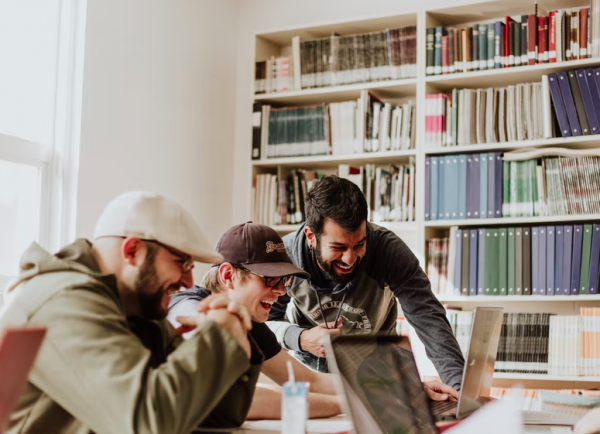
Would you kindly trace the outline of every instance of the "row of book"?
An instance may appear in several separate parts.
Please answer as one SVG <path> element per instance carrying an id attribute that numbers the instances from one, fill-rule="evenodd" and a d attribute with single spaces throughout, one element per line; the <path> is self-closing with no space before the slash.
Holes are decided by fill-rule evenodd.
<path id="1" fill-rule="evenodd" d="M 255 67 L 255 94 L 263 93 L 282 92 L 292 90 L 294 85 L 293 66 L 292 58 L 286 57 L 277 57 L 271 56 L 268 60 L 264 61 L 256 62 Z"/>
<path id="2" fill-rule="evenodd" d="M 557 315 L 549 313 L 504 313 L 495 366 L 495 372 L 512 373 L 547 374 L 557 376 L 600 376 L 600 308 L 580 308 L 580 315 Z M 448 319 L 463 354 L 467 353 L 471 331 L 473 312 L 447 308 Z"/>
<path id="3" fill-rule="evenodd" d="M 359 187 L 365 196 L 369 209 L 369 220 L 374 222 L 397 221 L 414 221 L 415 183 L 415 162 L 404 165 L 389 165 L 381 167 L 370 165 L 354 167 L 344 164 L 339 165 L 338 175 L 351 181 Z M 306 216 L 304 204 L 307 192 L 311 189 L 315 181 L 323 177 L 325 173 L 299 169 L 286 171 L 280 168 L 278 174 L 259 174 L 255 176 L 252 192 L 253 196 L 253 221 L 269 225 L 299 224 L 306 220 Z"/>
<path id="4" fill-rule="evenodd" d="M 373 81 L 416 77 L 416 26 L 403 27 L 368 33 L 342 36 L 335 33 L 328 37 L 311 40 L 303 40 L 299 37 L 292 37 L 292 57 L 272 58 L 266 61 L 256 62 L 255 75 L 255 93 L 306 89 Z"/>
<path id="5" fill-rule="evenodd" d="M 539 64 L 598 57 L 598 23 L 592 21 L 592 29 L 589 28 L 590 8 L 549 11 L 547 16 L 537 16 L 537 4 L 535 13 L 521 16 L 516 20 L 509 16 L 493 23 L 477 24 L 463 28 L 445 28 L 441 26 L 428 28 L 426 35 L 426 75 L 439 75 L 478 70 L 495 69 L 517 66 Z M 592 14 L 598 7 L 598 1 L 592 0 Z"/>
<path id="6" fill-rule="evenodd" d="M 415 128 L 416 124 L 415 107 L 411 101 L 400 105 L 383 102 L 367 91 L 362 91 L 359 100 L 300 107 L 274 107 L 258 102 L 254 103 L 253 120 L 252 159 L 300 156 L 323 155 L 347 155 L 366 152 L 376 152 L 415 149 Z"/>
<path id="7" fill-rule="evenodd" d="M 425 166 L 425 220 L 479 219 L 508 217 L 572 215 L 596 214 L 600 212 L 600 157 L 545 157 L 520 161 L 504 161 L 501 153 L 462 154 L 426 157 Z M 577 151 L 559 150 L 567 155 Z"/>
<path id="8" fill-rule="evenodd" d="M 393 221 L 404 222 L 415 220 L 414 206 L 415 202 L 415 164 L 413 157 L 407 165 L 397 165 L 377 166 L 370 164 L 356 168 L 345 164 L 339 164 L 338 175 L 355 183 L 364 194 L 369 208 L 369 220 L 375 222 Z"/>
<path id="9" fill-rule="evenodd" d="M 318 172 L 298 169 L 286 172 L 280 171 L 279 175 L 271 174 L 259 174 L 255 176 L 252 192 L 253 196 L 253 204 L 252 215 L 255 222 L 269 225 L 296 224 L 305 221 L 306 216 L 304 207 L 306 195 L 316 180 L 325 175 Z"/>
<path id="10" fill-rule="evenodd" d="M 427 269 L 433 293 L 462 296 L 542 295 L 546 296 L 563 295 L 598 294 L 600 251 L 600 223 L 586 224 L 580 225 L 569 225 L 464 229 L 452 227 L 448 239 L 434 239 L 429 241 L 427 247 Z"/>
<path id="11" fill-rule="evenodd" d="M 441 94 L 426 95 L 425 147 L 432 148 L 510 142 L 528 140 L 535 140 L 554 137 L 554 121 L 550 111 L 549 89 L 546 81 L 541 83 L 525 83 L 503 88 L 469 89 L 453 89 L 451 95 Z"/>

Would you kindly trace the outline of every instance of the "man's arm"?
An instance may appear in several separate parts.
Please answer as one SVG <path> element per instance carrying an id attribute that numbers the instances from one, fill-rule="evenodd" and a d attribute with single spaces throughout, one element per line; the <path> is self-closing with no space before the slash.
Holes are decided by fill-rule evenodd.
<path id="1" fill-rule="evenodd" d="M 310 370 L 285 351 L 280 351 L 277 355 L 264 362 L 262 368 L 262 372 L 273 381 L 280 385 L 288 380 L 287 361 L 291 362 L 293 368 L 296 381 L 310 382 L 310 391 L 322 394 L 332 395 L 336 395 L 335 382 L 332 374 L 320 373 Z"/>
<path id="2" fill-rule="evenodd" d="M 251 408 L 247 418 L 250 419 L 281 419 L 281 402 L 282 390 L 280 386 L 263 384 L 257 384 Z M 337 396 L 326 395 L 317 393 L 308 393 L 309 414 L 309 418 L 321 418 L 334 416 L 341 413 L 339 399 Z"/>
<path id="3" fill-rule="evenodd" d="M 242 389 L 254 387 L 245 378 L 253 375 L 250 362 L 246 354 L 225 328 L 210 320 L 203 322 L 193 336 L 171 353 L 166 362 L 154 369 L 149 366 L 150 353 L 128 328 L 125 319 L 113 301 L 90 290 L 73 290 L 61 292 L 47 302 L 31 317 L 30 322 L 48 326 L 49 331 L 29 380 L 91 430 L 99 434 L 118 432 L 126 434 L 143 433 L 189 433 L 205 419 L 234 385 Z"/>
<path id="4" fill-rule="evenodd" d="M 464 358 L 446 317 L 445 309 L 433 294 L 431 290 L 430 282 L 420 266 L 416 257 L 399 237 L 389 231 L 378 235 L 376 250 L 371 252 L 374 256 L 376 275 L 385 276 L 385 281 L 398 299 L 407 319 L 423 343 L 428 357 L 433 363 L 443 382 L 457 389 L 460 389 L 464 364 Z"/>
<path id="5" fill-rule="evenodd" d="M 278 341 L 283 348 L 294 351 L 301 351 L 300 342 L 300 335 L 305 329 L 289 322 L 286 318 L 286 313 L 287 307 L 291 299 L 288 294 L 286 294 L 279 297 L 277 301 L 272 306 L 267 323 L 266 323 L 276 336 Z M 298 278 L 294 278 L 295 282 Z"/>

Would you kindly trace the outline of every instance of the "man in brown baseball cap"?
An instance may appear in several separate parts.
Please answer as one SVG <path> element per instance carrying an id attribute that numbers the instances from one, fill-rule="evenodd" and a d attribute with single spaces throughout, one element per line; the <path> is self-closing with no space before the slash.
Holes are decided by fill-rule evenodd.
<path id="1" fill-rule="evenodd" d="M 194 326 L 194 320 L 188 320 L 187 315 L 194 315 L 200 305 L 208 304 L 220 308 L 219 301 L 203 300 L 212 293 L 219 293 L 247 308 L 252 319 L 253 327 L 249 333 L 262 351 L 265 357 L 261 372 L 281 386 L 287 379 L 287 362 L 291 361 L 297 381 L 306 381 L 310 383 L 309 408 L 309 417 L 325 417 L 340 414 L 340 404 L 335 392 L 334 382 L 331 375 L 317 373 L 305 367 L 282 349 L 275 336 L 265 323 L 272 305 L 278 298 L 286 294 L 286 289 L 294 278 L 306 279 L 311 275 L 290 263 L 281 237 L 269 226 L 249 222 L 232 227 L 222 235 L 216 246 L 216 251 L 223 256 L 223 260 L 215 264 L 203 278 L 203 287 L 198 286 L 178 293 L 171 296 L 168 319 L 178 328 L 181 324 Z M 281 418 L 281 392 L 278 386 L 258 384 L 248 417 L 254 419 Z"/>

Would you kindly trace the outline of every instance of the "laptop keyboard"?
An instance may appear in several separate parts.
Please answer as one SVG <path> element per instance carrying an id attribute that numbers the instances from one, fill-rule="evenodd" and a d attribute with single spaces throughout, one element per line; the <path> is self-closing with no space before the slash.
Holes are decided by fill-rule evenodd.
<path id="1" fill-rule="evenodd" d="M 430 406 L 431 412 L 435 415 L 437 415 L 445 412 L 452 409 L 455 409 L 457 405 L 457 402 L 453 401 L 432 401 L 431 403 L 430 401 Z"/>

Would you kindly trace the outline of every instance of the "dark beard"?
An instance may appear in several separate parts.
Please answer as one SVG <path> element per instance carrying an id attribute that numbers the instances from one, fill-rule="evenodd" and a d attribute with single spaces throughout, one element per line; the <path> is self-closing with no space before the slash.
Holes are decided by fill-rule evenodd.
<path id="1" fill-rule="evenodd" d="M 339 284 L 345 284 L 351 282 L 355 276 L 358 266 L 361 259 L 362 258 L 358 257 L 353 271 L 352 273 L 343 275 L 337 275 L 332 269 L 334 264 L 324 261 L 321 252 L 321 247 L 320 240 L 317 236 L 316 240 L 315 257 L 318 264 L 329 280 L 331 280 Z"/>
<path id="2" fill-rule="evenodd" d="M 148 250 L 145 260 L 141 267 L 135 283 L 135 290 L 138 296 L 140 311 L 140 316 L 146 319 L 153 320 L 165 319 L 167 313 L 162 308 L 162 300 L 164 289 L 162 286 L 158 287 L 154 293 L 147 292 L 157 285 L 158 279 L 155 266 L 155 259 L 157 248 L 147 243 Z"/>

